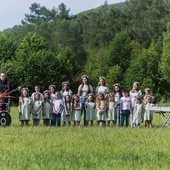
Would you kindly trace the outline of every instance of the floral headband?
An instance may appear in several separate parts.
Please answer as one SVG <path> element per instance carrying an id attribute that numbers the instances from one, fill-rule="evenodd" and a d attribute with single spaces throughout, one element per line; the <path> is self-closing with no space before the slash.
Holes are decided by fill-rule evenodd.
<path id="1" fill-rule="evenodd" d="M 27 90 L 29 93 L 29 89 L 27 88 L 22 88 L 21 93 L 23 90 Z"/>
<path id="2" fill-rule="evenodd" d="M 69 82 L 65 81 L 62 83 L 62 85 L 63 87 L 66 83 L 69 87 Z"/>
<path id="3" fill-rule="evenodd" d="M 102 76 L 101 77 L 100 75 L 99 80 L 101 79 L 105 79 L 104 80 L 106 79 Z"/>
<path id="4" fill-rule="evenodd" d="M 113 86 L 115 87 L 116 86 L 121 87 L 119 83 L 115 83 Z"/>
<path id="5" fill-rule="evenodd" d="M 52 87 L 56 89 L 56 86 L 55 85 L 51 85 L 50 84 L 49 89 Z"/>
<path id="6" fill-rule="evenodd" d="M 81 79 L 85 78 L 89 79 L 90 78 L 86 75 L 83 75 L 81 78 Z"/>
<path id="7" fill-rule="evenodd" d="M 49 90 L 45 90 L 43 93 L 43 94 L 47 93 L 50 94 L 50 91 Z"/>
<path id="8" fill-rule="evenodd" d="M 133 85 L 135 83 L 139 86 L 140 86 L 140 83 L 136 81 L 134 82 L 133 81 Z"/>

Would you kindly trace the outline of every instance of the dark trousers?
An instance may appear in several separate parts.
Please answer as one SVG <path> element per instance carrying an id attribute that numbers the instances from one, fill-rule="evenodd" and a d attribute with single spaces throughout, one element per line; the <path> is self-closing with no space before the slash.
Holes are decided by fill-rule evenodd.
<path id="1" fill-rule="evenodd" d="M 56 126 L 56 123 L 58 127 L 59 126 L 61 125 L 61 113 L 57 114 L 53 113 L 52 114 L 51 126 Z"/>
<path id="2" fill-rule="evenodd" d="M 124 126 L 124 120 L 126 123 L 126 127 L 128 127 L 129 123 L 130 110 L 122 110 L 121 121 L 121 126 Z"/>

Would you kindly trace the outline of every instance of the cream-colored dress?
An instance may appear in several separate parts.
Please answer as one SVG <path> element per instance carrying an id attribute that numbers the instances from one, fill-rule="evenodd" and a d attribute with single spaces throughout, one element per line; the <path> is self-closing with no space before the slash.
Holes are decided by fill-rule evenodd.
<path id="1" fill-rule="evenodd" d="M 142 122 L 143 106 L 144 108 L 143 104 L 136 104 L 134 109 L 133 120 L 133 124 L 138 124 Z"/>
<path id="2" fill-rule="evenodd" d="M 107 120 L 111 121 L 115 121 L 115 115 L 116 117 L 115 113 L 115 109 L 116 105 L 114 102 L 109 102 L 108 113 L 108 119 Z"/>
<path id="3" fill-rule="evenodd" d="M 19 120 L 22 121 L 26 120 L 30 120 L 31 115 L 30 111 L 31 103 L 31 98 L 27 97 L 23 97 L 22 99 L 20 96 L 19 101 L 21 109 L 21 113 L 19 115 Z"/>
<path id="4" fill-rule="evenodd" d="M 43 101 L 42 104 L 42 113 L 44 113 L 44 115 L 42 115 L 42 119 L 52 119 L 51 107 L 52 103 L 51 101 Z"/>
<path id="5" fill-rule="evenodd" d="M 151 103 L 148 107 L 148 105 L 145 105 L 144 119 L 145 121 L 148 120 L 149 121 L 153 119 L 153 112 L 150 111 L 149 108 L 150 107 L 154 105 L 154 104 Z"/>
<path id="6" fill-rule="evenodd" d="M 37 113 L 38 114 L 33 114 L 32 112 L 32 119 L 41 119 L 42 109 L 42 101 L 40 100 L 36 101 L 33 101 L 32 106 L 33 112 Z"/>
<path id="7" fill-rule="evenodd" d="M 97 103 L 97 121 L 106 121 L 106 111 L 105 111 L 102 113 L 100 113 L 100 110 L 106 110 L 106 105 L 105 101 L 100 101 L 100 105 L 99 107 Z"/>
<path id="8" fill-rule="evenodd" d="M 86 120 L 91 120 L 89 121 L 96 120 L 95 109 L 95 103 L 93 102 L 86 102 Z"/>
<path id="9" fill-rule="evenodd" d="M 81 121 L 81 108 L 80 110 L 81 107 L 79 102 L 78 105 L 73 108 L 72 113 L 72 120 L 75 121 Z"/>
<path id="10" fill-rule="evenodd" d="M 63 120 L 65 123 L 66 121 L 71 121 L 71 113 L 72 111 L 71 111 L 72 110 L 72 105 L 70 103 L 65 103 L 65 105 L 64 105 L 64 109 L 63 109 Z M 68 110 L 68 112 L 69 114 L 67 114 L 67 110 Z M 67 108 L 66 108 L 66 105 L 67 105 Z M 66 110 L 66 109 L 68 109 Z"/>

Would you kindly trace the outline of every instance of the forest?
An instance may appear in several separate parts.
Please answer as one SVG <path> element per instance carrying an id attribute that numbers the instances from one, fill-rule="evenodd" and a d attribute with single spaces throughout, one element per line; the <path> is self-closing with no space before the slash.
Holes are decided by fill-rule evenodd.
<path id="1" fill-rule="evenodd" d="M 62 2 L 58 7 L 51 9 L 47 9 L 46 7 L 36 3 L 31 4 L 30 9 L 30 13 L 25 15 L 21 25 L 17 25 L 13 27 L 0 32 L 0 62 L 1 70 L 6 73 L 11 84 L 15 87 L 27 82 L 29 90 L 33 90 L 34 86 L 38 84 L 42 87 L 42 90 L 46 90 L 50 84 L 55 84 L 60 91 L 62 81 L 70 81 L 72 91 L 77 93 L 77 88 L 81 81 L 81 76 L 85 74 L 89 76 L 90 83 L 94 88 L 96 87 L 100 76 L 104 76 L 111 92 L 115 83 L 120 83 L 122 88 L 131 90 L 133 81 L 139 81 L 142 90 L 147 87 L 151 88 L 157 102 L 167 102 L 170 97 L 170 18 L 170 0 L 126 0 L 126 2 L 112 5 L 108 5 L 107 1 L 97 9 L 83 12 L 76 15 L 69 15 L 70 9 Z"/>

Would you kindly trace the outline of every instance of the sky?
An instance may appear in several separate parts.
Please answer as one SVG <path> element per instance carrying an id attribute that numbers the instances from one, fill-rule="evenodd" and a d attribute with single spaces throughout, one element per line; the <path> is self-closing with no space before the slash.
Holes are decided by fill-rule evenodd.
<path id="1" fill-rule="evenodd" d="M 104 4 L 105 0 L 0 0 L 0 31 L 3 31 L 4 29 L 11 28 L 15 25 L 20 25 L 22 20 L 25 16 L 25 14 L 30 14 L 30 12 L 29 8 L 34 2 L 40 4 L 40 6 L 44 6 L 49 9 L 52 9 L 53 7 L 58 8 L 58 5 L 62 3 L 62 2 L 66 5 L 67 9 L 70 8 L 70 14 L 74 15 L 80 12 L 95 8 L 96 8 Z M 126 0 L 107 0 L 108 4 L 112 4 L 120 2 L 124 2 Z"/>

